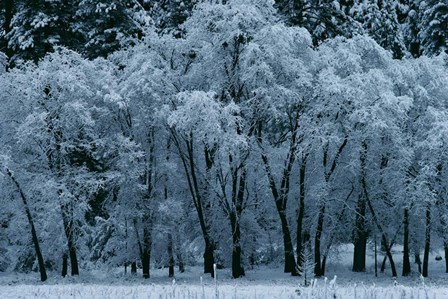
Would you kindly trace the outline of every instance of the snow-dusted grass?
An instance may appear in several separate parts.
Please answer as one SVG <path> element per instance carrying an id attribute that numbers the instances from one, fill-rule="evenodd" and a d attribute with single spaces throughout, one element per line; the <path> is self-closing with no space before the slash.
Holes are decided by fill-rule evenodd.
<path id="1" fill-rule="evenodd" d="M 116 286 L 73 284 L 75 285 L 41 285 L 1 286 L 1 298 L 7 299 L 14 298 L 28 298 L 63 299 L 67 298 L 106 299 L 117 299 L 121 298 L 136 299 L 172 299 L 176 298 L 193 299 L 218 298 L 222 299 L 251 298 L 255 299 L 294 298 L 329 298 L 384 299 L 419 298 L 423 299 L 448 298 L 448 288 L 433 288 L 396 286 L 384 287 L 358 285 L 332 288 L 323 286 L 300 288 L 289 286 L 255 285 L 220 285 L 217 289 L 213 286 L 189 285 L 178 285 L 166 286 L 160 285 Z"/>

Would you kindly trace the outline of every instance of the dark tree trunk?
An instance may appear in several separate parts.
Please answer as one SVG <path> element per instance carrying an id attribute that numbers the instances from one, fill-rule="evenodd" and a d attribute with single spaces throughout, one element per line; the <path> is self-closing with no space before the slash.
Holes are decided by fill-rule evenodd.
<path id="1" fill-rule="evenodd" d="M 142 258 L 141 257 L 142 265 L 142 270 L 143 278 L 147 279 L 150 278 L 150 254 L 147 248 L 146 247 L 143 251 Z"/>
<path id="2" fill-rule="evenodd" d="M 387 239 L 385 234 L 383 232 L 382 237 L 383 243 L 387 245 L 385 247 L 386 255 L 385 259 L 384 257 L 383 264 L 381 270 L 381 272 L 384 272 L 385 266 L 386 257 L 388 258 L 391 267 L 392 277 L 397 277 L 397 273 L 391 250 L 392 245 L 389 246 L 388 242 L 387 244 Z"/>
<path id="3" fill-rule="evenodd" d="M 367 237 L 367 233 L 365 230 L 365 221 L 366 205 L 365 198 L 360 198 L 356 209 L 357 213 L 356 216 L 356 223 L 354 241 L 354 246 L 353 265 L 352 272 L 366 272 L 366 253 Z M 359 196 L 363 197 L 363 195 Z"/>
<path id="4" fill-rule="evenodd" d="M 299 209 L 297 219 L 297 238 L 296 251 L 298 268 L 301 269 L 303 264 L 302 256 L 304 248 L 303 247 L 304 242 L 303 237 L 303 221 L 305 213 L 305 186 L 306 164 L 308 155 L 304 154 L 301 159 L 299 185 Z"/>
<path id="5" fill-rule="evenodd" d="M 146 279 L 150 278 L 150 264 L 151 244 L 151 237 L 149 229 L 145 227 L 143 230 L 143 240 L 142 261 L 142 269 L 143 277 Z"/>
<path id="6" fill-rule="evenodd" d="M 47 280 L 47 276 L 46 272 L 45 263 L 41 251 L 38 239 L 30 209 L 29 208 L 27 199 L 20 185 L 13 175 L 9 169 L 6 169 L 7 174 L 11 179 L 17 188 L 19 192 L 21 198 L 24 205 L 25 211 L 31 230 L 32 239 L 38 261 L 39 270 L 41 279 L 42 282 Z"/>
<path id="7" fill-rule="evenodd" d="M 62 274 L 61 272 L 62 277 L 66 277 L 67 276 L 68 266 L 68 257 L 66 253 L 64 253 L 62 259 Z"/>
<path id="8" fill-rule="evenodd" d="M 236 215 L 231 215 L 232 230 L 233 234 L 232 238 L 233 242 L 232 259 L 232 278 L 239 278 L 245 276 L 245 272 L 241 262 L 241 238 L 240 225 Z"/>
<path id="9" fill-rule="evenodd" d="M 425 225 L 426 223 L 425 236 L 425 245 L 424 249 L 423 266 L 422 276 L 427 278 L 428 274 L 428 268 L 429 258 L 430 244 L 431 224 L 431 204 L 427 202 L 426 210 Z"/>
<path id="10" fill-rule="evenodd" d="M 70 216 L 70 214 L 67 206 L 61 206 L 62 217 L 63 219 L 64 230 L 67 240 L 68 249 L 70 260 L 71 271 L 71 275 L 74 276 L 79 275 L 79 271 L 77 257 L 76 247 L 74 237 L 73 222 Z"/>
<path id="11" fill-rule="evenodd" d="M 213 278 L 214 276 L 213 266 L 214 262 L 214 251 L 215 247 L 209 231 L 209 225 L 206 218 L 207 212 L 207 205 L 204 206 L 205 197 L 207 196 L 208 182 L 203 187 L 201 192 L 201 190 L 196 172 L 196 168 L 197 166 L 195 162 L 194 150 L 193 133 L 190 133 L 185 141 L 186 153 L 183 152 L 181 144 L 177 136 L 176 132 L 172 129 L 171 134 L 174 143 L 177 148 L 185 173 L 189 189 L 198 217 L 199 222 L 204 240 L 205 246 L 205 250 L 203 255 L 204 261 L 204 273 L 210 273 Z M 213 157 L 214 155 L 205 147 L 204 153 L 205 153 L 206 170 L 207 176 L 214 162 Z"/>
<path id="12" fill-rule="evenodd" d="M 395 265 L 392 254 L 390 248 L 386 251 L 386 253 L 388 258 L 391 266 L 392 276 L 393 277 L 397 277 L 397 273 Z"/>
<path id="13" fill-rule="evenodd" d="M 445 265 L 445 270 L 446 268 L 445 272 L 448 273 L 448 244 L 446 241 L 444 244 L 444 249 Z"/>
<path id="14" fill-rule="evenodd" d="M 320 249 L 321 245 L 321 236 L 322 236 L 324 220 L 325 212 L 326 206 L 325 208 L 325 203 L 322 203 L 320 208 L 319 210 L 318 219 L 315 237 L 314 251 L 315 263 L 315 265 L 314 272 L 317 277 L 324 275 L 322 273 L 321 257 L 321 253 Z"/>
<path id="15" fill-rule="evenodd" d="M 213 278 L 214 276 L 214 271 L 213 267 L 214 261 L 214 246 L 208 241 L 206 241 L 206 243 L 205 250 L 203 255 L 204 261 L 204 273 L 210 273 Z"/>
<path id="16" fill-rule="evenodd" d="M 232 205 L 229 216 L 231 226 L 232 234 L 232 278 L 239 278 L 245 276 L 245 272 L 242 266 L 241 255 L 242 251 L 241 246 L 241 241 L 240 218 L 242 214 L 244 197 L 246 185 L 246 169 L 243 161 L 238 167 L 232 167 Z M 231 165 L 233 159 L 231 155 L 229 157 L 229 161 Z M 239 175 L 237 174 L 240 169 Z"/>
<path id="17" fill-rule="evenodd" d="M 286 273 L 290 273 L 294 276 L 298 275 L 293 246 L 290 232 L 289 227 L 286 216 L 286 211 L 282 210 L 284 211 L 279 211 L 282 228 L 284 245 L 284 258 L 285 256 L 284 271 Z"/>
<path id="18" fill-rule="evenodd" d="M 170 277 L 174 277 L 174 264 L 173 245 L 173 241 L 172 234 L 170 233 L 168 233 L 168 247 L 167 245 L 168 261 L 169 271 L 168 276 Z"/>
<path id="19" fill-rule="evenodd" d="M 366 256 L 367 234 L 365 226 L 366 206 L 366 183 L 365 179 L 366 173 L 367 145 L 367 144 L 364 140 L 362 143 L 362 149 L 360 155 L 360 163 L 361 167 L 360 184 L 361 189 L 356 209 L 356 215 L 354 237 L 354 246 L 353 265 L 352 272 L 366 272 L 366 265 L 365 267 L 366 260 Z"/>
<path id="20" fill-rule="evenodd" d="M 383 259 L 380 270 L 381 273 L 384 273 L 386 265 L 387 260 L 387 256 L 386 254 L 383 258 Z"/>
<path id="21" fill-rule="evenodd" d="M 131 274 L 136 274 L 137 272 L 137 265 L 135 261 L 131 263 Z"/>
<path id="22" fill-rule="evenodd" d="M 321 274 L 321 276 L 325 276 L 325 271 L 326 265 L 327 255 L 324 255 L 322 259 L 321 268 L 320 276 Z"/>
<path id="23" fill-rule="evenodd" d="M 411 272 L 410 260 L 409 249 L 409 212 L 408 208 L 404 208 L 404 229 L 403 250 L 403 268 L 402 275 L 404 276 L 408 276 Z"/>
<path id="24" fill-rule="evenodd" d="M 365 261 L 367 239 L 367 238 L 365 233 L 359 233 L 358 231 L 358 235 L 356 237 L 354 247 L 353 266 L 352 271 L 355 272 L 366 272 Z"/>
<path id="25" fill-rule="evenodd" d="M 390 262 L 392 274 L 393 277 L 397 277 L 397 274 L 394 261 L 393 262 L 393 257 L 391 253 L 392 242 L 390 246 L 388 243 L 385 231 L 384 230 L 378 219 L 367 192 L 367 188 L 366 190 L 365 188 L 366 202 L 372 215 L 374 221 L 377 227 L 381 234 L 381 240 L 382 246 L 384 243 L 386 254 Z"/>
<path id="26" fill-rule="evenodd" d="M 415 253 L 414 258 L 414 262 L 417 264 L 418 268 L 418 272 L 421 273 L 422 273 L 421 265 L 421 261 L 419 253 Z"/>
<path id="27" fill-rule="evenodd" d="M 378 267 L 377 252 L 378 254 L 377 249 L 377 238 L 375 234 L 374 247 L 374 257 L 375 269 L 374 267 L 375 271 L 375 277 L 379 276 L 378 275 Z"/>
<path id="28" fill-rule="evenodd" d="M 273 173 L 271 169 L 268 157 L 265 152 L 262 152 L 261 156 L 268 179 L 269 185 L 274 199 L 281 223 L 284 243 L 284 254 L 285 258 L 284 263 L 284 273 L 290 273 L 294 276 L 298 275 L 297 265 L 295 259 L 294 250 L 286 214 L 286 209 L 290 187 L 290 177 L 292 168 L 296 159 L 297 145 L 298 123 L 297 114 L 295 122 L 291 130 L 291 138 L 288 153 L 285 162 L 285 166 L 283 169 L 279 189 L 277 187 Z M 262 146 L 261 127 L 261 123 L 258 134 L 258 144 Z"/>
<path id="29" fill-rule="evenodd" d="M 79 271 L 77 257 L 76 249 L 74 245 L 72 243 L 69 247 L 70 262 L 71 268 L 71 275 L 74 276 L 79 275 Z"/>

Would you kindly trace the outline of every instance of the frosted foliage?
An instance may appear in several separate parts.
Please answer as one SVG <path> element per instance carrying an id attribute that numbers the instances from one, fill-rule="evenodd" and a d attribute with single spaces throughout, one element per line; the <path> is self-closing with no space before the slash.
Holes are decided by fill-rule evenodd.
<path id="1" fill-rule="evenodd" d="M 216 145 L 221 145 L 231 150 L 234 147 L 244 146 L 245 142 L 244 139 L 238 138 L 234 132 L 237 132 L 236 127 L 241 121 L 236 116 L 239 111 L 237 106 L 233 104 L 223 106 L 217 100 L 216 94 L 212 92 L 194 91 L 179 93 L 176 97 L 179 102 L 177 107 L 168 118 L 168 125 L 187 136 L 192 133 L 196 138 L 212 148 Z"/>

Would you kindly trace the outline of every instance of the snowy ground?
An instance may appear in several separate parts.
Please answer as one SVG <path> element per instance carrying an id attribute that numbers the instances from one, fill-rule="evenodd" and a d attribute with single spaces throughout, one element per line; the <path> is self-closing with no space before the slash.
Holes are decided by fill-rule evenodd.
<path id="1" fill-rule="evenodd" d="M 435 253 L 431 255 L 430 277 L 422 281 L 417 272 L 407 278 L 399 276 L 396 281 L 391 278 L 389 266 L 385 273 L 379 273 L 377 278 L 374 274 L 373 256 L 368 256 L 367 273 L 354 273 L 350 271 L 352 254 L 350 246 L 340 248 L 340 252 L 328 261 L 327 273 L 328 279 L 323 278 L 316 280 L 316 286 L 305 288 L 299 286 L 303 279 L 282 273 L 282 269 L 278 267 L 268 267 L 264 266 L 246 270 L 246 277 L 236 280 L 230 278 L 230 269 L 218 270 L 218 278 L 216 282 L 209 276 L 202 276 L 201 267 L 189 267 L 185 273 L 177 273 L 175 281 L 167 277 L 167 269 L 152 269 L 150 280 L 143 280 L 140 275 L 136 277 L 129 275 L 124 276 L 123 269 L 119 269 L 114 273 L 108 273 L 100 270 L 87 272 L 76 278 L 70 277 L 63 279 L 56 273 L 50 273 L 48 281 L 44 283 L 39 282 L 37 273 L 24 274 L 0 273 L 0 299 L 19 298 L 108 298 L 112 299 L 121 298 L 147 298 L 164 299 L 183 298 L 187 299 L 218 298 L 267 298 L 377 298 L 381 299 L 398 298 L 448 298 L 448 274 L 444 273 L 444 261 L 434 261 Z M 396 252 L 395 257 L 397 265 L 397 271 L 401 272 L 400 252 Z M 336 284 L 329 283 L 337 275 Z M 415 265 L 411 266 L 416 269 Z"/>

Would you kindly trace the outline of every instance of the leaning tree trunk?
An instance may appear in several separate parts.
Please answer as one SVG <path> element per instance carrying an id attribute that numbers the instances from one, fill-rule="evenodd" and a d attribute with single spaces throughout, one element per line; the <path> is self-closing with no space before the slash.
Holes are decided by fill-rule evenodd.
<path id="1" fill-rule="evenodd" d="M 386 234 L 382 226 L 379 221 L 369 197 L 366 188 L 365 192 L 366 198 L 366 202 L 372 215 L 374 221 L 378 229 L 381 234 L 381 240 L 382 244 L 384 244 L 386 252 L 386 256 L 388 257 L 391 267 L 392 275 L 393 277 L 397 277 L 397 274 L 395 265 L 391 251 L 391 245 L 388 244 L 388 242 Z"/>
<path id="2" fill-rule="evenodd" d="M 280 191 L 277 189 L 273 175 L 271 170 L 269 164 L 267 156 L 263 152 L 262 157 L 268 177 L 270 188 L 273 195 L 281 223 L 282 232 L 283 236 L 284 250 L 284 273 L 290 273 L 293 275 L 298 275 L 291 236 L 287 219 L 286 214 L 286 210 L 287 194 L 289 191 L 289 185 L 285 182 L 290 180 L 284 176 L 290 176 L 285 172 L 282 181 Z"/>
<path id="3" fill-rule="evenodd" d="M 290 273 L 293 275 L 298 275 L 293 246 L 290 232 L 289 227 L 286 216 L 286 211 L 284 210 L 280 210 L 282 211 L 279 211 L 282 228 L 284 245 L 284 256 L 285 260 L 284 267 L 284 272 L 286 273 Z"/>
<path id="4" fill-rule="evenodd" d="M 424 252 L 423 263 L 422 276 L 427 278 L 428 274 L 428 268 L 429 258 L 430 244 L 431 224 L 431 204 L 428 202 L 426 206 L 426 210 L 425 221 L 426 219 L 425 240 Z"/>
<path id="5" fill-rule="evenodd" d="M 29 208 L 27 199 L 20 185 L 13 175 L 9 169 L 6 169 L 7 174 L 12 180 L 19 192 L 21 198 L 24 205 L 25 211 L 31 230 L 32 239 L 38 261 L 39 270 L 41 279 L 42 282 L 47 280 L 47 276 L 45 266 L 44 260 L 42 255 L 38 239 L 30 209 Z"/>
<path id="6" fill-rule="evenodd" d="M 321 239 L 324 227 L 324 223 L 326 207 L 326 202 L 324 199 L 320 204 L 317 223 L 314 246 L 315 245 L 314 251 L 315 263 L 315 267 L 314 271 L 316 276 L 320 276 L 324 275 L 325 271 L 321 262 Z M 328 159 L 329 143 L 324 144 L 323 151 L 323 163 L 325 186 L 327 187 L 334 172 L 337 166 L 340 157 L 342 153 L 348 142 L 348 136 L 345 136 L 343 141 L 339 147 L 332 161 L 329 170 L 327 166 L 329 163 Z"/>
<path id="7" fill-rule="evenodd" d="M 185 139 L 186 153 L 184 153 L 179 139 L 174 129 L 172 129 L 171 134 L 174 143 L 179 153 L 179 157 L 180 157 L 187 181 L 189 190 L 195 207 L 205 244 L 205 248 L 203 256 L 204 262 L 204 273 L 210 273 L 213 278 L 214 276 L 214 271 L 213 267 L 214 261 L 214 254 L 215 246 L 212 238 L 211 238 L 209 226 L 206 218 L 207 206 L 204 207 L 204 197 L 207 197 L 208 182 L 200 189 L 199 181 L 196 172 L 197 164 L 195 160 L 193 135 L 192 131 Z M 214 162 L 213 160 L 213 156 L 209 153 L 207 148 L 205 148 L 206 172 L 208 174 Z"/>
<path id="8" fill-rule="evenodd" d="M 298 132 L 299 126 L 297 114 L 291 128 L 291 137 L 288 152 L 285 161 L 285 166 L 283 169 L 279 189 L 277 187 L 272 169 L 271 169 L 268 157 L 262 145 L 262 126 L 259 122 L 257 141 L 262 151 L 261 155 L 262 161 L 265 167 L 265 171 L 267 175 L 270 189 L 274 199 L 281 223 L 284 243 L 284 254 L 285 258 L 284 263 L 284 273 L 290 273 L 294 276 L 299 275 L 296 262 L 294 252 L 289 226 L 287 221 L 286 212 L 289 190 L 290 192 L 290 179 L 292 168 L 295 162 L 298 144 Z"/>
<path id="9" fill-rule="evenodd" d="M 402 275 L 404 276 L 408 276 L 411 272 L 410 260 L 409 249 L 409 212 L 408 208 L 404 208 L 404 229 L 403 250 L 403 268 Z"/>

